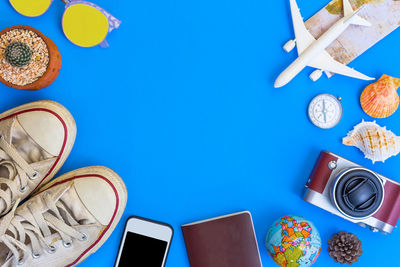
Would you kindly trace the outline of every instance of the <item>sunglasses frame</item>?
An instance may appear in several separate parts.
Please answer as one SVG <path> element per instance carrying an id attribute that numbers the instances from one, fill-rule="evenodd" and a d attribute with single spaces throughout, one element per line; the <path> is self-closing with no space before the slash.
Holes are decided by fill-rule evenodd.
<path id="1" fill-rule="evenodd" d="M 105 48 L 109 47 L 109 45 L 106 39 L 109 33 L 113 31 L 114 29 L 118 29 L 121 23 L 121 21 L 112 15 L 104 9 L 94 3 L 82 0 L 60 0 L 65 3 L 65 9 L 61 21 L 62 27 L 64 34 L 69 41 L 74 44 L 78 46 L 80 46 L 71 41 L 65 33 L 64 31 L 63 20 L 66 10 L 70 7 L 77 4 L 81 4 L 90 6 L 97 9 L 98 10 L 107 18 L 109 24 L 109 28 L 107 33 L 103 41 L 96 45 L 93 46 L 95 46 L 99 45 L 100 47 Z M 40 16 L 44 14 L 48 11 L 52 4 L 54 0 L 51 0 L 49 5 L 48 8 L 41 14 L 37 16 Z M 26 17 L 30 17 L 23 14 L 18 11 L 12 4 L 11 0 L 9 0 L 11 6 L 20 14 Z"/>

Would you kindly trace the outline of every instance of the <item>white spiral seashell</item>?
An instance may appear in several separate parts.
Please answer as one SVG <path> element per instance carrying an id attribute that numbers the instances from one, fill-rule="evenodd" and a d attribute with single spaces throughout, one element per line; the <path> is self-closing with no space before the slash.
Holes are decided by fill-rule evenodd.
<path id="1" fill-rule="evenodd" d="M 356 125 L 353 130 L 349 132 L 347 136 L 343 140 L 343 144 L 350 146 L 354 146 L 360 149 L 365 155 L 365 157 L 373 161 L 374 164 L 377 160 L 383 162 L 390 157 L 395 156 L 400 152 L 400 137 L 395 135 L 394 133 L 384 127 L 379 126 L 375 121 L 371 122 L 364 122 L 364 119 L 360 124 Z"/>

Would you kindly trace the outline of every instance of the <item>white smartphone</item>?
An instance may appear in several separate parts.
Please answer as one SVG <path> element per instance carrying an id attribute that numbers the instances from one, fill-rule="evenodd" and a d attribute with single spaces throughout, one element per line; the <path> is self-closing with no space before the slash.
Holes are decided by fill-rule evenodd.
<path id="1" fill-rule="evenodd" d="M 167 224 L 139 217 L 134 216 L 129 218 L 126 224 L 119 251 L 116 261 L 115 267 L 141 266 L 152 267 L 161 267 L 165 266 L 166 260 L 169 250 L 173 235 L 173 228 Z"/>

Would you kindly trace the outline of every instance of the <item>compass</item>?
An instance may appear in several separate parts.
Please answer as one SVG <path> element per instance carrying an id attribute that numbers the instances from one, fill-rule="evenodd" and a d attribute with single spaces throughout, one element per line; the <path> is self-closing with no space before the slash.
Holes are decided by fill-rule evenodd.
<path id="1" fill-rule="evenodd" d="M 311 121 L 314 125 L 318 127 L 323 129 L 327 129 L 332 128 L 338 124 L 341 119 L 342 115 L 342 107 L 340 99 L 330 94 L 320 94 L 315 97 L 310 103 L 308 109 L 308 114 Z"/>

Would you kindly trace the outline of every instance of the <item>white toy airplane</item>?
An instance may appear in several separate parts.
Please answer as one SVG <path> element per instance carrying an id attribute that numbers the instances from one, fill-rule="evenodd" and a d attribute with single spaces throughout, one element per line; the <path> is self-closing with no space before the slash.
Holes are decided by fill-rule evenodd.
<path id="1" fill-rule="evenodd" d="M 290 52 L 297 44 L 297 49 L 299 57 L 284 71 L 280 75 L 277 79 L 274 86 L 276 87 L 282 87 L 288 83 L 307 66 L 309 66 L 317 69 L 310 75 L 310 79 L 314 81 L 318 80 L 324 71 L 340 74 L 351 77 L 366 80 L 374 80 L 374 78 L 369 77 L 333 59 L 325 49 L 335 40 L 351 25 L 372 26 L 369 22 L 359 16 L 358 13 L 361 10 L 354 11 L 349 1 L 347 0 L 343 0 L 344 16 L 328 30 L 317 40 L 312 35 L 306 28 L 295 0 L 290 0 L 291 10 L 294 29 L 296 39 L 285 43 L 284 50 Z"/>

